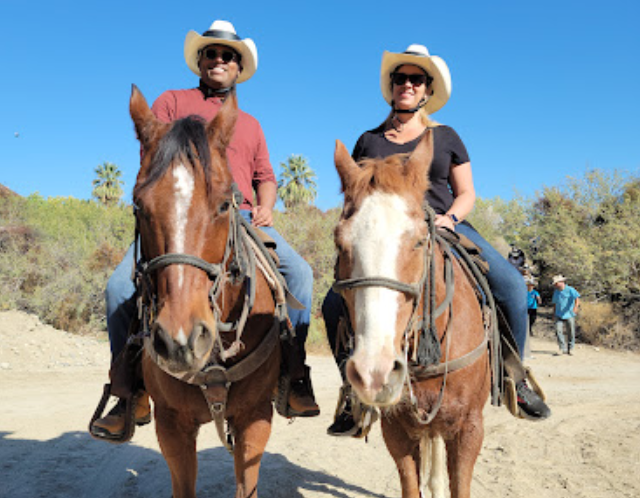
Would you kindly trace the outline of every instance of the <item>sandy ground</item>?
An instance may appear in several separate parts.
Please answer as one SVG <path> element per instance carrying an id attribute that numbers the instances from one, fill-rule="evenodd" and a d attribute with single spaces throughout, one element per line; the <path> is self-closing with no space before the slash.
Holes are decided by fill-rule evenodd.
<path id="1" fill-rule="evenodd" d="M 152 424 L 138 430 L 132 442 L 119 447 L 91 439 L 85 429 L 100 396 L 108 362 L 108 343 L 92 338 L 78 337 L 41 324 L 37 318 L 16 311 L 0 313 L 0 498 L 113 497 L 171 497 L 169 472 L 159 451 Z M 550 339 L 534 338 L 530 344 L 534 358 L 528 360 L 546 389 L 553 412 L 552 418 L 537 424 L 512 418 L 504 408 L 486 407 L 486 438 L 476 468 L 473 490 L 474 497 L 603 498 L 640 497 L 640 355 L 613 352 L 586 346 L 578 347 L 575 356 L 554 357 L 555 345 Z M 314 383 L 322 414 L 315 419 L 299 419 L 292 423 L 276 416 L 272 436 L 263 460 L 259 490 L 262 497 L 400 497 L 399 483 L 393 462 L 386 452 L 378 425 L 368 441 L 330 437 L 324 433 L 331 420 L 340 380 L 330 357 L 317 355 L 310 358 Z M 204 426 L 199 439 L 199 497 L 230 497 L 234 495 L 233 461 L 218 442 L 213 425 Z"/>

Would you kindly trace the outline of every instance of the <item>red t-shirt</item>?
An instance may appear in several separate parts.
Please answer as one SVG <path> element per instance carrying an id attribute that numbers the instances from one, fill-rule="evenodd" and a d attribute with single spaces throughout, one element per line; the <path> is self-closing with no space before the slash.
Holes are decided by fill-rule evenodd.
<path id="1" fill-rule="evenodd" d="M 233 137 L 227 149 L 227 156 L 230 169 L 233 177 L 245 199 L 240 207 L 244 209 L 252 209 L 254 196 L 253 191 L 263 182 L 277 183 L 271 164 L 264 134 L 259 123 L 255 118 L 239 109 Z M 184 90 L 172 90 L 162 93 L 153 104 L 152 111 L 159 120 L 168 123 L 192 115 L 200 116 L 208 122 L 214 118 L 222 106 L 222 100 L 217 97 L 205 98 L 203 94 L 198 88 Z"/>

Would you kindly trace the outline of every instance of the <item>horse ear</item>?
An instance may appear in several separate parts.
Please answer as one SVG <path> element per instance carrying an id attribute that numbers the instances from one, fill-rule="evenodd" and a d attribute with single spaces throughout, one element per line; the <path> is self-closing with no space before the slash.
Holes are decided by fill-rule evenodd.
<path id="1" fill-rule="evenodd" d="M 414 185 L 422 191 L 426 191 L 429 186 L 428 176 L 433 157 L 434 150 L 433 137 L 433 132 L 430 128 L 424 136 L 410 157 L 405 165 L 405 174 L 410 184 Z"/>
<path id="2" fill-rule="evenodd" d="M 156 127 L 159 122 L 151 111 L 145 98 L 135 84 L 132 87 L 132 93 L 130 99 L 130 114 L 134 123 L 137 137 L 144 149 L 148 149 L 148 146 L 154 135 Z"/>
<path id="3" fill-rule="evenodd" d="M 342 192 L 347 192 L 354 182 L 355 177 L 355 173 L 359 172 L 360 170 L 356 163 L 348 152 L 344 144 L 340 140 L 336 140 L 336 147 L 334 157 L 335 165 L 341 181 Z"/>
<path id="4" fill-rule="evenodd" d="M 223 154 L 233 137 L 238 114 L 237 94 L 234 88 L 229 94 L 220 110 L 215 117 L 207 126 L 207 134 L 209 141 L 211 147 Z"/>

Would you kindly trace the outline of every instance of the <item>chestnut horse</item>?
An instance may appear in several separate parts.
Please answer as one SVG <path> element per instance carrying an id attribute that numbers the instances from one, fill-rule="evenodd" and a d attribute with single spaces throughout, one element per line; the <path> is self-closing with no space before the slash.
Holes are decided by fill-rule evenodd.
<path id="1" fill-rule="evenodd" d="M 473 287 L 456 258 L 437 241 L 426 220 L 423 204 L 428 185 L 428 173 L 433 155 L 433 142 L 430 130 L 410 157 L 405 154 L 375 160 L 367 159 L 357 165 L 341 142 L 337 142 L 335 161 L 344 194 L 344 208 L 334 236 L 338 254 L 335 289 L 343 294 L 354 340 L 353 352 L 346 364 L 347 379 L 360 402 L 380 409 L 385 443 L 398 468 L 404 498 L 418 498 L 425 484 L 423 475 L 429 463 L 431 472 L 428 484 L 435 498 L 445 497 L 445 448 L 451 498 L 469 497 L 473 470 L 484 437 L 483 408 L 490 392 L 491 377 L 487 339 L 481 307 Z M 413 359 L 419 346 L 415 325 L 430 323 L 432 317 L 436 336 L 432 337 L 437 351 L 432 366 L 421 365 Z M 420 297 L 430 282 L 435 291 L 434 307 Z"/>
<path id="2" fill-rule="evenodd" d="M 279 322 L 275 312 L 277 305 L 270 285 L 261 271 L 250 273 L 251 255 L 245 254 L 243 241 L 237 236 L 242 230 L 230 172 L 227 165 L 226 148 L 233 134 L 237 113 L 236 93 L 231 94 L 215 118 L 208 124 L 192 116 L 167 125 L 156 119 L 138 89 L 134 86 L 130 102 L 130 113 L 144 152 L 134 194 L 142 258 L 141 273 L 144 322 L 147 326 L 142 365 L 145 386 L 153 401 L 158 441 L 171 473 L 173 498 L 195 498 L 197 471 L 196 439 L 200 425 L 214 420 L 221 437 L 233 452 L 237 485 L 235 497 L 256 497 L 260 462 L 271 431 L 273 394 L 280 371 Z"/>

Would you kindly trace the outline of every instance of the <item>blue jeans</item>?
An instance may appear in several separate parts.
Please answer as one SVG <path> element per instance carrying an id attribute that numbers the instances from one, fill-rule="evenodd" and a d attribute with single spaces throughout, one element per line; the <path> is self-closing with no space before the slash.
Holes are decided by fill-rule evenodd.
<path id="1" fill-rule="evenodd" d="M 518 349 L 519 356 L 522 360 L 526 340 L 528 315 L 527 294 L 527 289 L 521 274 L 473 228 L 466 224 L 456 225 L 456 231 L 464 235 L 482 249 L 482 255 L 491 266 L 487 278 L 495 300 L 500 306 L 513 333 Z M 322 311 L 328 338 L 330 344 L 343 379 L 345 378 L 343 368 L 350 353 L 342 346 L 336 344 L 338 323 L 344 312 L 342 297 L 330 289 L 323 302 Z"/>
<path id="2" fill-rule="evenodd" d="M 528 312 L 527 295 L 527 289 L 523 277 L 515 267 L 496 250 L 473 228 L 469 225 L 463 223 L 456 226 L 456 232 L 464 235 L 482 249 L 482 257 L 490 264 L 490 270 L 486 277 L 496 302 L 505 314 L 506 320 L 512 332 L 517 345 L 520 358 L 523 358 L 527 333 Z"/>
<path id="3" fill-rule="evenodd" d="M 288 308 L 288 314 L 295 331 L 300 354 L 305 358 L 304 346 L 308 333 L 311 311 L 313 288 L 313 271 L 309 265 L 286 241 L 273 227 L 259 227 L 276 242 L 276 252 L 280 260 L 279 270 L 284 277 L 290 291 L 306 308 L 302 310 Z M 132 244 L 121 263 L 117 266 L 106 286 L 107 325 L 111 346 L 112 362 L 122 350 L 126 342 L 129 326 L 136 312 L 134 293 L 135 287 L 131 279 L 134 261 L 134 244 Z M 247 210 L 240 210 L 241 215 L 249 222 L 252 214 Z"/>

